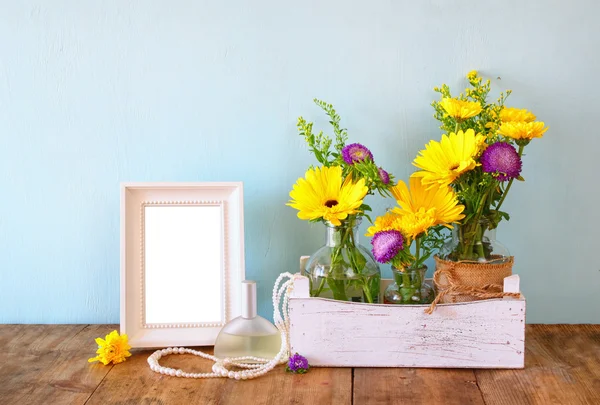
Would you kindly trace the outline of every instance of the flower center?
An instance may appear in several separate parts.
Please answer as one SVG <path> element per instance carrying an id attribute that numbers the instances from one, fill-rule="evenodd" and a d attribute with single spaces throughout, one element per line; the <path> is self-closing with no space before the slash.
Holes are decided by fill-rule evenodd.
<path id="1" fill-rule="evenodd" d="M 339 204 L 337 200 L 329 200 L 325 202 L 325 206 L 328 206 L 326 207 L 331 208 Z"/>

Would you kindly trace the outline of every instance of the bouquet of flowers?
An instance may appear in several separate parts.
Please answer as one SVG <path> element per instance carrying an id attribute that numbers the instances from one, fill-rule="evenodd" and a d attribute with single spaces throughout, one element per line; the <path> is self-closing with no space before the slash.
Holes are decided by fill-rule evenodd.
<path id="1" fill-rule="evenodd" d="M 368 236 L 372 236 L 372 251 L 376 260 L 381 263 L 392 263 L 395 282 L 385 292 L 385 302 L 406 304 L 417 303 L 430 303 L 433 299 L 433 290 L 428 288 L 423 282 L 426 269 L 425 261 L 442 246 L 444 239 L 442 231 L 444 227 L 452 228 L 450 224 L 464 218 L 463 212 L 464 206 L 460 205 L 453 190 L 447 186 L 434 185 L 427 188 L 418 177 L 411 177 L 410 182 L 410 189 L 402 180 L 390 191 L 399 205 L 376 219 L 374 225 L 368 229 Z"/>
<path id="2" fill-rule="evenodd" d="M 505 102 L 511 91 L 502 92 L 496 102 L 488 102 L 487 98 L 490 91 L 490 81 L 483 82 L 475 70 L 466 75 L 471 87 L 457 97 L 452 97 L 448 85 L 433 89 L 441 95 L 441 100 L 431 103 L 435 110 L 435 118 L 441 122 L 440 129 L 446 132 L 440 142 L 430 141 L 414 160 L 413 164 L 420 169 L 411 176 L 420 179 L 425 187 L 450 187 L 457 193 L 459 203 L 464 205 L 464 217 L 457 225 L 456 239 L 447 250 L 445 259 L 456 261 L 490 262 L 497 259 L 489 242 L 484 236 L 485 232 L 496 228 L 503 219 L 509 220 L 509 215 L 501 209 L 514 180 L 523 181 L 521 174 L 523 151 L 533 138 L 541 138 L 547 129 L 542 121 L 537 123 L 535 115 L 525 109 L 505 108 Z"/>
<path id="3" fill-rule="evenodd" d="M 337 299 L 372 303 L 377 301 L 379 292 L 380 272 L 377 264 L 368 250 L 358 243 L 358 227 L 363 216 L 368 218 L 368 213 L 372 209 L 363 201 L 367 194 L 379 193 L 384 196 L 389 196 L 389 190 L 394 185 L 393 176 L 375 164 L 371 151 L 366 147 L 357 143 L 347 144 L 348 137 L 347 130 L 340 127 L 340 117 L 331 104 L 315 99 L 314 102 L 328 115 L 334 134 L 334 139 L 321 132 L 313 134 L 313 123 L 299 117 L 297 125 L 299 132 L 318 161 L 319 165 L 310 167 L 303 178 L 298 179 L 290 194 L 291 199 L 287 205 L 297 209 L 299 219 L 324 223 L 327 228 L 326 245 L 310 257 L 305 269 L 311 283 L 311 295 Z"/>

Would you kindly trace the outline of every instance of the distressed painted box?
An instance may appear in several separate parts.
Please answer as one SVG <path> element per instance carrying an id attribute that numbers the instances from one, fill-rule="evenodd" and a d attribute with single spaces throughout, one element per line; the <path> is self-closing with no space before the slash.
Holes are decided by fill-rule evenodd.
<path id="1" fill-rule="evenodd" d="M 309 293 L 309 281 L 305 276 L 296 279 L 289 303 L 291 353 L 299 353 L 308 358 L 310 366 L 335 367 L 420 367 L 443 368 L 524 368 L 524 349 L 526 301 L 522 294 L 517 298 L 494 299 L 452 304 L 439 304 L 431 316 L 423 312 L 429 305 L 396 305 L 353 303 L 320 298 L 310 298 Z M 504 292 L 520 292 L 518 274 L 505 278 Z M 383 292 L 392 280 L 382 280 L 381 289 Z"/>

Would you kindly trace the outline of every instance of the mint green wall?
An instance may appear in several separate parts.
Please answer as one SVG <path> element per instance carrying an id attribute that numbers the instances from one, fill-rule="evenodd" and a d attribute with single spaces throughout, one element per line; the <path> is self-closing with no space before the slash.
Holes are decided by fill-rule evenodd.
<path id="1" fill-rule="evenodd" d="M 528 322 L 600 322 L 600 271 L 597 229 L 600 224 L 598 177 L 598 74 L 600 70 L 600 3 L 593 1 L 357 1 L 311 0 L 295 2 L 268 0 L 244 1 L 18 1 L 0 0 L 0 323 L 98 323 L 119 321 L 119 183 L 123 181 L 243 181 L 245 185 L 246 249 L 247 274 L 260 282 L 260 313 L 270 317 L 270 289 L 278 273 L 296 269 L 299 255 L 313 252 L 322 242 L 322 229 L 296 219 L 294 210 L 284 206 L 290 186 L 313 161 L 295 131 L 296 116 L 302 115 L 325 127 L 324 117 L 311 102 L 313 96 L 335 103 L 353 140 L 368 144 L 380 164 L 404 180 L 412 171 L 411 160 L 428 139 L 441 137 L 429 104 L 436 96 L 431 87 L 446 82 L 457 90 L 465 87 L 463 75 L 476 68 L 498 88 L 514 89 L 510 105 L 532 109 L 550 128 L 544 139 L 534 141 L 525 158 L 524 175 L 528 182 L 514 186 L 506 206 L 513 218 L 497 234 L 516 256 L 516 265 L 528 303 Z M 387 204 L 370 200 L 380 210 Z"/>

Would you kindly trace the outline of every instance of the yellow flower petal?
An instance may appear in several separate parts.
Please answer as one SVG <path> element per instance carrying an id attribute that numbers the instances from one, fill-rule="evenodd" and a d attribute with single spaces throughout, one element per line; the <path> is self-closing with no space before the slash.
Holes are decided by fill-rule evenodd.
<path id="1" fill-rule="evenodd" d="M 363 199 L 368 191 L 364 178 L 360 179 L 355 183 L 349 178 L 343 179 L 341 166 L 333 166 L 331 167 L 318 167 L 307 171 L 304 178 L 298 179 L 290 194 L 291 200 L 286 204 L 300 211 L 297 214 L 300 219 L 309 220 L 321 219 L 329 222 L 335 226 L 341 225 L 341 220 L 345 219 L 350 215 L 358 213 Z"/>
<path id="2" fill-rule="evenodd" d="M 116 330 L 106 335 L 104 339 L 96 338 L 95 341 L 98 345 L 98 348 L 96 352 L 98 356 L 88 359 L 88 362 L 92 362 L 99 361 L 106 365 L 110 363 L 117 364 L 122 362 L 132 354 L 127 350 L 132 349 L 128 343 L 128 336 L 125 334 L 120 336 Z"/>
<path id="3" fill-rule="evenodd" d="M 520 109 L 512 107 L 504 107 L 500 113 L 500 117 L 502 122 L 532 122 L 536 120 L 536 116 L 528 110 L 524 109 Z"/>
<path id="4" fill-rule="evenodd" d="M 400 181 L 399 184 L 405 190 L 397 201 L 399 208 L 396 208 L 392 211 L 399 216 L 410 214 L 422 214 L 425 212 L 432 216 L 434 225 L 446 224 L 458 221 L 464 217 L 462 213 L 465 207 L 459 204 L 456 195 L 449 186 L 444 186 L 426 187 L 418 177 L 410 177 L 410 193 L 404 182 Z"/>
<path id="5" fill-rule="evenodd" d="M 461 131 L 457 133 L 444 134 L 440 142 L 431 141 L 426 145 L 425 150 L 421 150 L 413 162 L 413 165 L 423 170 L 413 173 L 412 177 L 421 178 L 423 183 L 428 186 L 436 184 L 440 186 L 446 186 L 450 184 L 462 174 L 475 168 L 478 164 L 475 159 L 485 142 L 485 136 L 477 134 L 471 129 L 465 132 Z"/>
<path id="6" fill-rule="evenodd" d="M 524 139 L 529 140 L 536 138 L 541 138 L 548 129 L 543 122 L 503 122 L 498 131 L 499 134 L 518 140 Z"/>
<path id="7" fill-rule="evenodd" d="M 445 98 L 439 103 L 443 108 L 450 116 L 459 121 L 463 121 L 467 119 L 478 115 L 482 110 L 480 103 L 450 98 Z"/>
<path id="8" fill-rule="evenodd" d="M 418 236 L 427 232 L 432 227 L 438 225 L 446 225 L 464 218 L 463 212 L 464 206 L 459 204 L 456 196 L 450 187 L 435 185 L 429 188 L 423 184 L 420 177 L 410 177 L 410 188 L 401 180 L 391 191 L 399 206 L 382 216 L 376 218 L 374 225 L 368 229 L 367 236 L 371 236 L 378 232 L 393 229 L 399 231 L 410 240 L 414 240 Z"/>

